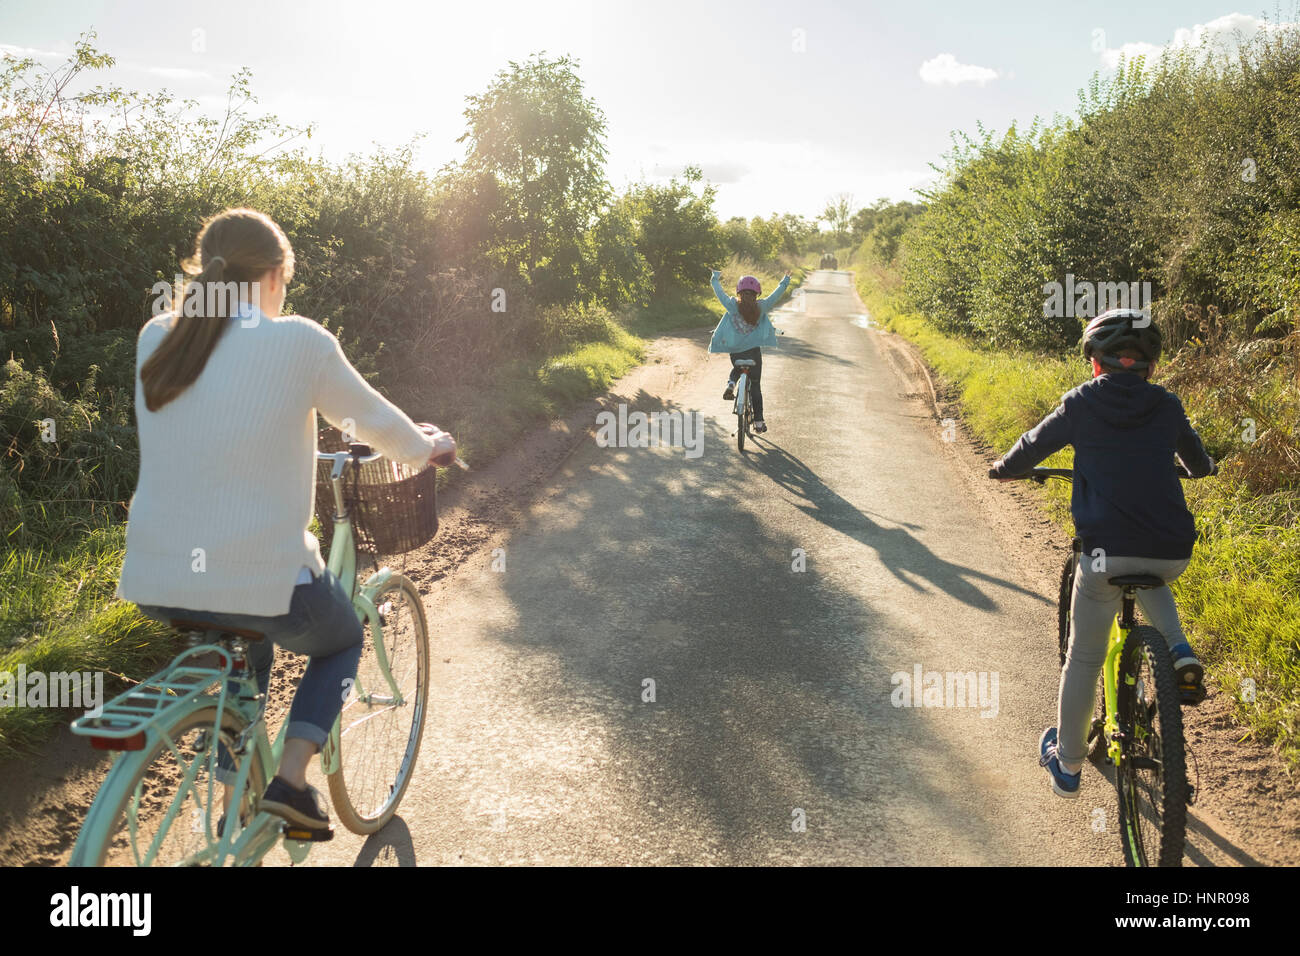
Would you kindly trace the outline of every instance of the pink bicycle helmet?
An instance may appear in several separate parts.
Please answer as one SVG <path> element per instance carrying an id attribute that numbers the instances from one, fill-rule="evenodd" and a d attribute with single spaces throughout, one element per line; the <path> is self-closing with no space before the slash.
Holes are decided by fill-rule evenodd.
<path id="1" fill-rule="evenodd" d="M 755 277 L 751 275 L 747 275 L 740 278 L 737 284 L 736 290 L 737 294 L 747 290 L 752 291 L 757 295 L 761 293 L 761 286 L 759 280 Z"/>

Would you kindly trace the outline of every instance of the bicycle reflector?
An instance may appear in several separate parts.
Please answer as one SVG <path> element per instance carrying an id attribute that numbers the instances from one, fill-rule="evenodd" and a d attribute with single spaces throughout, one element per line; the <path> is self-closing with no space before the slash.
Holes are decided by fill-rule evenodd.
<path id="1" fill-rule="evenodd" d="M 114 750 L 131 751 L 143 750 L 145 745 L 145 735 L 144 730 L 128 737 L 120 738 L 112 738 L 100 736 L 91 736 L 90 741 L 93 749 L 114 751 Z"/>

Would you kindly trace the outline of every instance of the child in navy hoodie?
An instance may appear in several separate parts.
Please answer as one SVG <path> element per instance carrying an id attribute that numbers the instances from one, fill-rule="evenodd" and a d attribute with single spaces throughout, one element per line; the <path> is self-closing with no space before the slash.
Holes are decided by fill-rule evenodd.
<path id="1" fill-rule="evenodd" d="M 1092 361 L 1094 378 L 1063 396 L 1060 405 L 1032 430 L 1024 434 L 989 473 L 1006 481 L 1023 474 L 1066 445 L 1074 446 L 1072 514 L 1083 548 L 1074 582 L 1071 637 L 1060 684 L 1057 727 L 1047 728 L 1040 742 L 1040 763 L 1051 772 L 1056 794 L 1077 798 L 1098 681 L 1105 656 L 1111 624 L 1120 609 L 1122 590 L 1107 581 L 1116 575 L 1147 574 L 1172 582 L 1188 567 L 1197 531 L 1184 499 L 1174 456 L 1194 478 L 1217 471 L 1175 395 L 1148 381 L 1161 351 L 1161 333 L 1141 311 L 1115 309 L 1095 318 L 1084 331 L 1083 355 Z M 1203 670 L 1182 631 L 1173 597 L 1167 586 L 1138 592 L 1137 601 L 1145 617 L 1168 641 L 1184 704 L 1204 699 Z"/>

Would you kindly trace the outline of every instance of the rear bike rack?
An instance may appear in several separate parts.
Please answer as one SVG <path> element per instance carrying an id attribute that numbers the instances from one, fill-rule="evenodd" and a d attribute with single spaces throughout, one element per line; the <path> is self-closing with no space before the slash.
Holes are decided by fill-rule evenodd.
<path id="1" fill-rule="evenodd" d="M 182 652 L 165 668 L 106 703 L 97 714 L 84 716 L 72 722 L 71 729 L 74 734 L 91 738 L 92 748 L 108 750 L 143 750 L 149 731 L 165 732 L 169 722 L 164 719 L 169 712 L 189 704 L 216 686 L 222 689 L 220 697 L 224 703 L 224 682 L 230 678 L 235 666 L 235 652 L 219 645 L 198 645 Z M 191 658 L 206 653 L 217 653 L 223 662 L 215 667 L 184 663 Z"/>

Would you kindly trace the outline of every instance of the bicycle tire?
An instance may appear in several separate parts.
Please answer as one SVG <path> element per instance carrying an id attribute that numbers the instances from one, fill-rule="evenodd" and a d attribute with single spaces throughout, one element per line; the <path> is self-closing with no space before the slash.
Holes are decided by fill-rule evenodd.
<path id="1" fill-rule="evenodd" d="M 1059 667 L 1064 668 L 1067 655 L 1070 635 L 1072 595 L 1075 571 L 1077 566 L 1078 556 L 1072 553 L 1066 559 L 1062 569 L 1058 593 L 1058 635 Z"/>
<path id="2" fill-rule="evenodd" d="M 361 754 L 374 756 L 379 752 L 370 737 L 384 711 L 359 712 L 361 719 L 346 729 L 340 727 L 339 762 L 336 771 L 327 777 L 331 798 L 341 823 L 354 833 L 369 834 L 378 831 L 392 818 L 410 782 L 421 744 L 429 681 L 429 635 L 424 607 L 416 586 L 403 575 L 393 575 L 375 598 L 375 606 L 383 616 L 384 645 L 392 671 L 408 672 L 407 663 L 413 663 L 409 671 L 415 683 L 409 700 L 410 724 L 396 769 L 391 773 L 381 767 L 386 794 L 382 790 L 364 786 L 355 773 L 349 785 L 349 771 L 358 766 Z M 374 660 L 373 687 L 387 691 L 387 684 L 379 685 L 380 674 L 371 636 L 367 625 L 362 659 L 358 666 L 359 676 L 365 673 L 368 660 Z M 384 609 L 395 596 L 401 596 L 411 611 L 409 641 L 399 642 L 403 629 L 398 615 Z M 398 659 L 403 644 L 409 645 L 400 663 Z M 370 727 L 363 733 L 350 733 L 363 727 Z M 399 713 L 406 708 L 392 708 L 389 712 Z"/>
<path id="3" fill-rule="evenodd" d="M 1181 866 L 1184 852 L 1188 791 L 1181 709 L 1176 680 L 1166 641 L 1159 631 L 1148 625 L 1137 625 L 1127 636 L 1121 658 L 1119 717 L 1121 725 L 1131 728 L 1132 738 L 1115 776 L 1119 798 L 1119 824 L 1127 866 Z M 1151 762 L 1155 767 L 1136 766 L 1138 760 Z M 1154 704 L 1150 697 L 1152 683 L 1155 691 Z"/>
<path id="4" fill-rule="evenodd" d="M 142 865 L 121 830 L 129 825 L 130 805 L 138 787 L 146 786 L 150 771 L 158 759 L 165 756 L 172 762 L 169 771 L 176 771 L 175 756 L 161 736 L 152 747 L 138 756 L 133 754 L 119 760 L 110 771 L 95 799 L 96 804 L 103 800 L 113 807 L 108 828 L 100 828 L 97 840 L 92 841 L 84 830 L 76 840 L 69 866 L 113 866 Z M 252 760 L 240 818 L 251 818 L 252 799 L 260 799 L 267 785 L 265 769 L 252 746 L 243 757 L 233 753 L 231 746 L 248 725 L 240 714 L 227 707 L 223 710 L 221 738 L 237 769 L 242 759 Z M 180 745 L 192 731 L 210 730 L 216 725 L 217 709 L 216 704 L 194 710 L 180 718 L 168 728 L 167 736 Z M 193 835 L 193 815 L 177 814 L 164 832 L 163 844 L 174 834 L 179 840 Z M 174 786 L 169 787 L 165 772 L 156 784 L 160 793 L 174 794 Z M 199 840 L 189 839 L 189 843 L 195 847 L 211 845 L 206 838 L 206 825 Z M 196 781 L 189 794 L 199 801 L 194 791 L 206 792 L 206 786 Z M 214 834 L 218 819 L 212 817 L 210 824 Z M 214 796 L 220 792 L 220 784 L 214 783 Z M 171 865 L 155 859 L 154 866 Z M 203 812 L 201 802 L 192 812 Z M 186 820 L 191 821 L 191 829 L 184 828 Z M 93 806 L 87 820 L 96 813 Z M 112 849 L 118 852 L 110 859 Z"/>
<path id="5" fill-rule="evenodd" d="M 738 451 L 743 453 L 748 423 L 746 419 L 749 410 L 748 389 L 748 377 L 745 373 L 741 375 L 742 386 L 738 390 L 737 404 L 740 409 L 737 413 L 738 424 L 736 434 Z"/>

